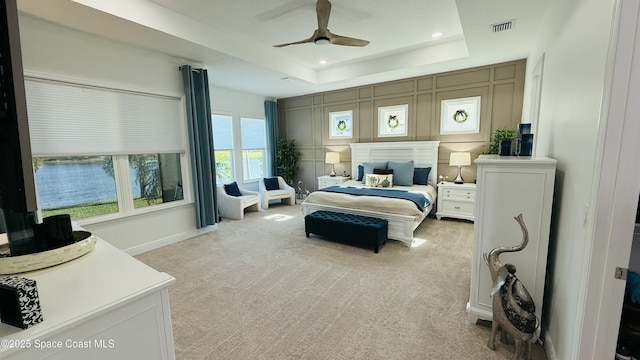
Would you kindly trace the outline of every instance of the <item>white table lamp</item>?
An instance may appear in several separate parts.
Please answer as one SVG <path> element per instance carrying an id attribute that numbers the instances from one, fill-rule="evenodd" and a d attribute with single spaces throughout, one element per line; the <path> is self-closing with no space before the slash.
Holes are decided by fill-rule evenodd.
<path id="1" fill-rule="evenodd" d="M 332 169 L 330 175 L 332 177 L 336 176 L 335 170 L 334 167 L 335 164 L 340 162 L 340 156 L 338 152 L 327 152 L 326 155 L 325 159 L 325 163 L 328 163 L 332 165 Z"/>
<path id="2" fill-rule="evenodd" d="M 461 176 L 461 166 L 471 166 L 471 157 L 469 152 L 452 152 L 450 155 L 450 166 L 457 166 L 457 175 L 455 179 L 454 178 L 454 183 L 458 184 L 462 184 L 463 180 Z"/>

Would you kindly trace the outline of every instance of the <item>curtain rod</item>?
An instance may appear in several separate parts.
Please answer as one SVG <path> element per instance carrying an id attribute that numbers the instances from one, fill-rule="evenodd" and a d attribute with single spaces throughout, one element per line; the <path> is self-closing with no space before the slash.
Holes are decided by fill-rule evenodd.
<path id="1" fill-rule="evenodd" d="M 199 72 L 205 69 L 198 69 L 192 68 L 191 70 L 195 72 Z M 179 66 L 179 70 L 181 71 L 184 66 L 188 66 L 189 65 L 183 65 L 183 66 Z"/>

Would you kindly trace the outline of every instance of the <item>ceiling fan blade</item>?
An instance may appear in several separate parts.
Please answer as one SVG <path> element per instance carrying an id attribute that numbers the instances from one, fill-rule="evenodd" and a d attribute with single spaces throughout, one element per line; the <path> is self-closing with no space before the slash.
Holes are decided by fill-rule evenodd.
<path id="1" fill-rule="evenodd" d="M 331 9 L 331 3 L 327 0 L 317 0 L 316 7 L 318 26 L 311 37 L 300 41 L 275 45 L 273 47 L 281 47 L 298 44 L 311 43 L 315 43 L 318 45 L 333 44 L 337 45 L 362 47 L 368 45 L 369 41 L 360 39 L 343 36 L 331 33 L 328 29 L 328 25 Z"/>
<path id="2" fill-rule="evenodd" d="M 350 46 L 355 46 L 362 47 L 367 45 L 371 42 L 365 40 L 349 37 L 347 37 L 331 33 L 331 32 L 327 31 L 328 36 L 331 44 L 337 45 Z"/>
<path id="3" fill-rule="evenodd" d="M 274 45 L 274 47 L 284 47 L 290 45 L 300 44 L 309 43 L 313 43 L 316 39 L 318 35 L 318 30 L 315 30 L 312 36 L 306 39 L 294 42 L 281 44 L 277 45 Z"/>
<path id="4" fill-rule="evenodd" d="M 331 10 L 331 3 L 327 0 L 318 0 L 316 6 L 317 17 L 318 23 L 318 31 L 321 33 L 327 30 L 328 26 L 329 18 Z"/>
<path id="5" fill-rule="evenodd" d="M 295 42 L 287 43 L 282 44 L 274 45 L 274 47 L 283 47 L 291 45 L 301 44 L 308 43 L 312 43 L 314 42 L 314 38 L 309 38 L 307 39 Z"/>

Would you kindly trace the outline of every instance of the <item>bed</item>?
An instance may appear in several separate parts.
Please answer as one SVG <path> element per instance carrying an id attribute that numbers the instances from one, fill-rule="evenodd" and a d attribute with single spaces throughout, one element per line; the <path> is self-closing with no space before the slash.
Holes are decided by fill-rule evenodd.
<path id="1" fill-rule="evenodd" d="M 409 187 L 393 186 L 393 189 L 404 189 L 426 193 L 430 203 L 423 211 L 410 210 L 412 205 L 402 205 L 407 200 L 383 198 L 372 199 L 368 196 L 358 196 L 320 191 L 316 191 L 310 194 L 302 204 L 302 210 L 305 215 L 318 210 L 325 210 L 380 218 L 388 220 L 388 239 L 401 241 L 410 247 L 413 242 L 413 233 L 436 205 L 436 190 L 438 167 L 438 153 L 439 141 L 416 141 L 410 142 L 351 143 L 351 173 L 355 177 L 358 173 L 358 166 L 366 162 L 390 161 L 401 162 L 413 160 L 415 167 L 431 167 L 428 181 L 428 185 L 414 185 Z M 361 182 L 351 180 L 346 182 L 341 186 L 363 186 Z M 375 209 L 371 206 L 371 201 L 377 202 Z"/>

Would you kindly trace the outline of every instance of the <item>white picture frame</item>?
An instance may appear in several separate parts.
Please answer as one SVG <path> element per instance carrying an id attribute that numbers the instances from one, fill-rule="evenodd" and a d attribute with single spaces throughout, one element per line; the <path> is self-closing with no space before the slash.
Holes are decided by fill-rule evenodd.
<path id="1" fill-rule="evenodd" d="M 348 110 L 344 111 L 330 112 L 329 115 L 329 139 L 337 139 L 352 138 L 353 134 L 353 114 L 352 110 Z"/>
<path id="2" fill-rule="evenodd" d="M 378 137 L 391 137 L 408 136 L 408 104 L 402 104 L 404 105 L 387 106 L 378 108 Z"/>
<path id="3" fill-rule="evenodd" d="M 465 134 L 475 134 L 480 132 L 480 124 L 481 96 L 452 99 L 441 100 L 441 116 L 440 135 Z"/>

